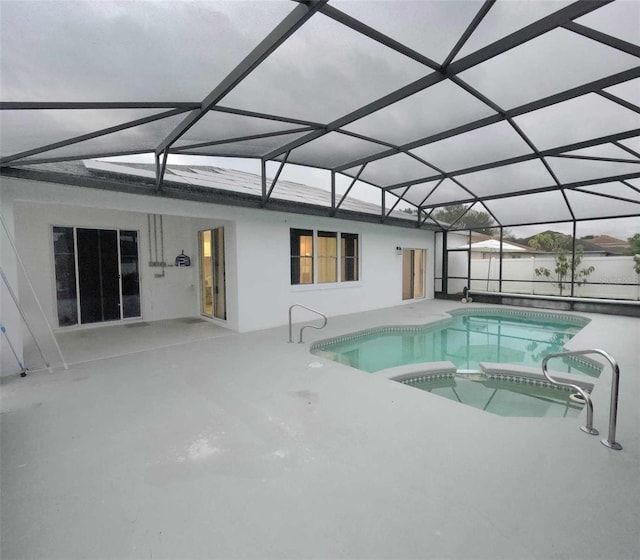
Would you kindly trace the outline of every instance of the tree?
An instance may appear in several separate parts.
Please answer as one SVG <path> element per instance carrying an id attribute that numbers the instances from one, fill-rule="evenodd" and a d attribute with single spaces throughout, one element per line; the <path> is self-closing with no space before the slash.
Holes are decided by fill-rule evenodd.
<path id="1" fill-rule="evenodd" d="M 637 254 L 633 255 L 633 263 L 634 271 L 638 277 L 638 295 L 637 299 L 639 299 L 640 301 L 640 254 Z"/>
<path id="2" fill-rule="evenodd" d="M 467 207 L 462 204 L 455 204 L 441 208 L 432 214 L 433 218 L 437 221 L 452 224 L 455 222 L 456 229 L 468 229 L 489 235 L 494 235 L 496 231 L 495 223 L 491 215 L 486 212 L 474 210 L 470 210 L 465 213 Z"/>
<path id="3" fill-rule="evenodd" d="M 538 234 L 531 239 L 528 244 L 531 247 L 538 250 L 552 253 L 556 253 L 562 250 L 567 251 L 571 250 L 572 242 L 571 237 L 561 233 L 553 232 L 547 232 Z"/>
<path id="4" fill-rule="evenodd" d="M 640 253 L 640 233 L 636 233 L 635 235 L 627 239 L 630 245 L 629 254 L 634 255 L 639 255 Z"/>
<path id="5" fill-rule="evenodd" d="M 565 284 L 570 283 L 572 276 L 576 285 L 580 286 L 586 282 L 589 275 L 595 270 L 594 266 L 579 268 L 583 258 L 583 251 L 582 246 L 576 246 L 575 255 L 568 254 L 566 250 L 561 247 L 556 251 L 555 260 L 555 270 L 554 268 L 555 280 L 554 285 L 558 287 L 560 291 L 562 297 Z M 544 276 L 548 278 L 552 276 L 552 271 L 545 267 L 535 268 L 535 276 Z"/>

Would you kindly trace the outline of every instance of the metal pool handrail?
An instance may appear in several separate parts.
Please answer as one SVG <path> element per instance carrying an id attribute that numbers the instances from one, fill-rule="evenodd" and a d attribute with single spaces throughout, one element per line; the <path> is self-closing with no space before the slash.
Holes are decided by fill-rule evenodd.
<path id="1" fill-rule="evenodd" d="M 323 324 L 319 326 L 308 324 L 301 327 L 300 332 L 300 338 L 298 342 L 301 343 L 303 342 L 303 330 L 308 327 L 316 329 L 320 329 L 324 328 L 327 324 L 328 319 L 324 314 L 314 309 L 308 307 L 301 304 L 292 304 L 289 309 L 289 338 L 288 342 L 291 343 L 293 342 L 292 333 L 292 311 L 294 307 L 300 307 L 307 310 L 320 315 L 323 319 Z"/>
<path id="2" fill-rule="evenodd" d="M 580 428 L 585 432 L 595 435 L 599 433 L 592 427 L 593 415 L 593 405 L 590 397 L 584 390 L 573 384 L 558 382 L 549 376 L 547 366 L 548 361 L 553 358 L 569 356 L 576 356 L 592 354 L 598 354 L 604 357 L 609 363 L 612 369 L 612 379 L 610 405 L 609 426 L 608 435 L 607 439 L 600 440 L 602 444 L 614 450 L 621 450 L 622 446 L 615 440 L 615 436 L 617 420 L 618 394 L 620 370 L 617 361 L 606 351 L 599 349 L 590 349 L 586 350 L 570 351 L 550 354 L 544 357 L 542 364 L 542 370 L 545 377 L 552 383 L 557 385 L 570 387 L 576 389 L 586 401 L 587 409 L 587 425 Z"/>

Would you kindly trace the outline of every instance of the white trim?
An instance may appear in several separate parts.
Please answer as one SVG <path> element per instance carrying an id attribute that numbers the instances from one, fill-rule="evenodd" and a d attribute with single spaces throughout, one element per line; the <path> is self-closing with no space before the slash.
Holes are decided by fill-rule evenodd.
<path id="1" fill-rule="evenodd" d="M 332 228 L 316 227 L 311 228 L 307 226 L 302 227 L 290 225 L 288 229 L 289 235 L 289 283 L 290 287 L 298 291 L 298 288 L 305 287 L 311 289 L 318 288 L 322 286 L 333 287 L 347 285 L 360 285 L 362 276 L 362 233 L 353 231 Z M 311 283 L 301 284 L 291 284 L 291 230 L 303 230 L 312 231 L 312 241 L 313 251 L 312 262 L 313 278 Z M 334 282 L 317 282 L 318 262 L 318 232 L 336 233 L 336 276 L 337 280 Z M 342 276 L 342 246 L 341 242 L 343 234 L 357 235 L 357 280 L 340 280 Z"/>

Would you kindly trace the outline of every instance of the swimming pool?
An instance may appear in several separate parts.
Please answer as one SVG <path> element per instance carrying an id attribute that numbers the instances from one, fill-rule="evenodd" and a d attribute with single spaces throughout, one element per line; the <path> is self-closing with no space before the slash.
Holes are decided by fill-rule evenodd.
<path id="1" fill-rule="evenodd" d="M 446 375 L 427 375 L 397 380 L 402 383 L 481 410 L 502 416 L 515 417 L 577 417 L 584 406 L 584 402 L 577 399 L 575 390 L 563 387 L 553 386 L 544 380 L 529 377 L 501 375 L 497 376 L 473 373 L 458 373 Z M 584 389 L 590 392 L 590 387 L 583 385 Z"/>
<path id="2" fill-rule="evenodd" d="M 542 359 L 547 354 L 562 351 L 566 343 L 590 321 L 586 318 L 574 315 L 492 308 L 487 309 L 475 308 L 451 310 L 451 319 L 446 319 L 422 326 L 398 326 L 380 327 L 314 343 L 311 347 L 311 352 L 364 371 L 373 372 L 408 364 L 445 361 L 451 362 L 459 369 L 480 371 L 482 362 L 515 364 L 532 367 L 540 367 Z M 592 360 L 556 360 L 550 364 L 553 370 L 578 372 L 594 377 L 598 376 L 601 368 Z"/>

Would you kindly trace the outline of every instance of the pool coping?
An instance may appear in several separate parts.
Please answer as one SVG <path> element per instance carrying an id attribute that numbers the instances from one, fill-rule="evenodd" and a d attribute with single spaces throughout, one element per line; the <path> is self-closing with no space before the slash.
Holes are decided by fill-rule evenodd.
<path id="1" fill-rule="evenodd" d="M 541 372 L 532 367 L 496 363 L 480 362 L 480 370 L 465 370 L 457 368 L 452 362 L 443 361 L 439 362 L 423 362 L 398 366 L 381 370 L 371 374 L 376 376 L 403 383 L 416 380 L 423 380 L 429 378 L 451 378 L 460 373 L 473 373 L 484 375 L 487 380 L 513 380 L 517 378 L 538 383 L 542 383 L 553 386 Z M 591 392 L 595 386 L 595 382 L 587 381 L 588 377 L 582 374 L 576 374 L 561 372 L 558 376 L 554 373 L 553 378 L 562 383 L 570 383 L 575 384 Z"/>

